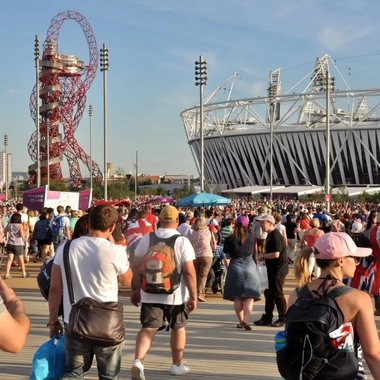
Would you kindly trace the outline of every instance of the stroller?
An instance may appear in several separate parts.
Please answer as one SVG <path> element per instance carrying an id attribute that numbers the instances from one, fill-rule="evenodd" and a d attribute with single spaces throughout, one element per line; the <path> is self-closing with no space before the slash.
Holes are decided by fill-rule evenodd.
<path id="1" fill-rule="evenodd" d="M 224 293 L 224 288 L 226 273 L 226 268 L 223 260 L 224 256 L 223 247 L 217 245 L 217 249 L 216 256 L 215 254 L 211 268 L 209 272 L 206 284 L 206 288 L 211 288 L 212 292 L 215 294 L 219 292 Z M 221 254 L 217 250 L 221 250 Z"/>

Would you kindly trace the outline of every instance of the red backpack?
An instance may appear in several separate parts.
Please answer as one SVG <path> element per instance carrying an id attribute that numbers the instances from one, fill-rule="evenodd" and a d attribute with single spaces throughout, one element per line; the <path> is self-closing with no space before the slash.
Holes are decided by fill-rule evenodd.
<path id="1" fill-rule="evenodd" d="M 178 234 L 166 239 L 157 237 L 156 232 L 151 232 L 149 236 L 150 240 L 149 247 L 143 258 L 143 262 L 140 269 L 141 285 L 141 289 L 147 293 L 154 294 L 172 294 L 180 285 L 181 279 L 181 275 L 178 271 L 175 259 L 175 254 L 174 247 L 176 240 L 180 235 Z"/>

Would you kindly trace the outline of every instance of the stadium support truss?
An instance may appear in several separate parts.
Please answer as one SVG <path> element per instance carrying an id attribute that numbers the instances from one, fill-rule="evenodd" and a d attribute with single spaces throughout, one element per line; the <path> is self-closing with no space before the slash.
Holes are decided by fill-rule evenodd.
<path id="1" fill-rule="evenodd" d="M 330 119 L 331 133 L 331 162 L 330 181 L 331 185 L 352 184 L 380 184 L 380 118 L 378 113 L 380 106 L 380 88 L 352 90 L 329 55 L 317 58 L 314 69 L 286 92 L 281 94 L 280 69 L 270 73 L 269 89 L 273 86 L 272 77 L 276 77 L 273 174 L 274 183 L 286 185 L 314 185 L 321 186 L 325 183 L 326 140 L 326 83 L 330 79 L 331 89 Z M 232 89 L 236 72 L 226 83 L 207 98 L 204 105 L 205 169 L 206 182 L 217 184 L 227 184 L 229 189 L 249 185 L 268 185 L 270 169 L 269 145 L 270 141 L 269 108 L 269 95 L 232 100 L 230 90 L 227 101 L 212 102 L 221 88 L 225 88 L 228 81 Z M 183 111 L 181 115 L 187 138 L 196 164 L 199 169 L 200 140 L 199 135 L 199 115 L 201 107 L 197 106 Z M 335 88 L 338 81 L 344 90 Z M 337 76 L 327 78 L 327 73 L 333 73 Z"/>

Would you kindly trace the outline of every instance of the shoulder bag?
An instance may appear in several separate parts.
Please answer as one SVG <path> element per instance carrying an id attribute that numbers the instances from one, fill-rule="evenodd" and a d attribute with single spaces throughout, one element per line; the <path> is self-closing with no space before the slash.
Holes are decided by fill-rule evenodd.
<path id="1" fill-rule="evenodd" d="M 70 266 L 69 251 L 71 240 L 65 242 L 63 257 L 70 303 L 72 308 L 69 318 L 68 332 L 70 336 L 80 341 L 87 342 L 97 346 L 107 347 L 117 345 L 123 342 L 125 337 L 125 331 L 123 315 L 123 305 L 119 302 L 99 302 L 89 297 L 85 297 L 75 303 L 74 299 L 74 295 L 72 283 L 72 279 Z"/>

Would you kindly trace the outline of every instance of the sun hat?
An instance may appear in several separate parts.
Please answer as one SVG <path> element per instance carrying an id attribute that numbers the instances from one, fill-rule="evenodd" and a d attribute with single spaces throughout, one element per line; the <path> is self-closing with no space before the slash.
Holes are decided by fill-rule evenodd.
<path id="1" fill-rule="evenodd" d="M 366 248 L 357 247 L 355 243 L 352 239 L 347 233 L 343 232 L 332 232 L 322 235 L 316 242 L 314 247 L 314 253 L 316 258 L 319 259 L 330 260 L 348 256 L 363 257 L 367 257 L 372 253 L 372 249 Z"/>
<path id="2" fill-rule="evenodd" d="M 241 216 L 238 216 L 235 222 L 235 225 L 238 226 L 248 227 L 249 223 L 249 219 L 248 217 L 244 215 L 239 215 Z"/>
<path id="3" fill-rule="evenodd" d="M 256 219 L 258 221 L 267 221 L 273 224 L 273 225 L 276 224 L 274 217 L 270 214 L 264 214 L 266 215 L 257 216 Z"/>
<path id="4" fill-rule="evenodd" d="M 356 222 L 352 224 L 351 233 L 353 233 L 357 234 L 361 233 L 365 231 L 365 227 L 360 222 Z"/>

